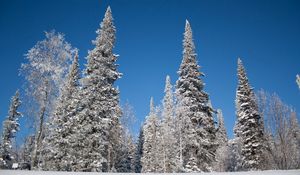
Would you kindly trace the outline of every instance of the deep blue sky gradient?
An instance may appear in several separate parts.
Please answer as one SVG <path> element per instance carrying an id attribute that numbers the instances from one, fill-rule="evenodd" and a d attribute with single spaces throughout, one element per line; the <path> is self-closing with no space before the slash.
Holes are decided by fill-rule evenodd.
<path id="1" fill-rule="evenodd" d="M 235 119 L 235 92 L 237 83 L 236 72 L 237 57 L 241 57 L 246 68 L 251 85 L 257 90 L 262 88 L 270 92 L 275 92 L 288 104 L 292 105 L 296 110 L 300 112 L 300 92 L 295 83 L 295 75 L 300 72 L 300 1 L 292 0 L 199 0 L 116 0 L 111 1 L 91 0 L 0 0 L 0 7 L 0 98 L 0 123 L 7 114 L 10 98 L 18 88 L 22 88 L 22 77 L 17 76 L 21 63 L 25 61 L 23 55 L 38 41 L 44 39 L 44 32 L 53 29 L 66 35 L 66 40 L 79 49 L 80 62 L 82 66 L 86 63 L 87 50 L 94 48 L 90 41 L 96 38 L 95 32 L 98 28 L 108 5 L 111 6 L 117 30 L 117 41 L 115 49 L 115 53 L 120 55 L 118 63 L 120 64 L 119 70 L 125 75 L 116 83 L 120 87 L 122 104 L 127 100 L 134 106 L 140 124 L 148 112 L 150 96 L 154 96 L 157 106 L 163 97 L 164 84 L 166 75 L 170 75 L 174 85 L 178 77 L 177 73 L 182 57 L 182 42 L 185 22 L 186 18 L 190 21 L 193 31 L 201 71 L 207 75 L 203 80 L 206 84 L 205 89 L 210 95 L 213 107 L 222 109 L 225 119 L 225 125 L 231 138 Z M 24 127 L 22 132 L 27 132 Z"/>

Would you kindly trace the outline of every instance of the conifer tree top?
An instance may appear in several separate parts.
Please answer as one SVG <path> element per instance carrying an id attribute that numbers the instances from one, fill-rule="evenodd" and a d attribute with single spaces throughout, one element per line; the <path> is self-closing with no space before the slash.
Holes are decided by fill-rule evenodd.
<path id="1" fill-rule="evenodd" d="M 113 21 L 112 12 L 110 6 L 108 6 L 106 11 L 105 14 L 103 22 L 104 21 Z"/>
<path id="2" fill-rule="evenodd" d="M 205 97 L 201 100 L 204 104 L 209 99 L 206 99 L 207 94 L 203 91 L 204 85 L 203 81 L 200 77 L 204 75 L 199 69 L 200 67 L 197 62 L 197 58 L 196 57 L 197 55 L 195 51 L 195 46 L 193 40 L 193 36 L 191 27 L 189 22 L 186 20 L 184 36 L 183 43 L 183 58 L 178 72 L 179 76 L 176 87 L 177 87 L 177 92 L 178 90 L 182 92 L 187 91 L 192 91 L 196 90 L 197 92 L 202 94 L 199 96 Z M 200 95 L 195 95 L 198 96 Z"/>
<path id="3" fill-rule="evenodd" d="M 96 32 L 97 36 L 93 43 L 95 47 L 93 50 L 89 51 L 89 55 L 87 56 L 88 62 L 86 67 L 85 74 L 91 76 L 96 76 L 96 79 L 93 78 L 88 79 L 84 77 L 83 83 L 84 85 L 89 84 L 91 79 L 95 82 L 99 82 L 97 81 L 101 78 L 101 82 L 108 82 L 111 84 L 117 79 L 121 77 L 122 74 L 117 71 L 118 65 L 114 63 L 117 61 L 117 55 L 113 54 L 113 50 L 115 42 L 115 36 L 116 30 L 113 21 L 112 13 L 110 7 L 108 7 L 99 28 Z M 105 70 L 109 69 L 109 72 L 105 71 Z"/>
<path id="4" fill-rule="evenodd" d="M 239 84 L 248 84 L 248 80 L 245 69 L 242 62 L 241 58 L 238 58 L 238 76 Z"/>
<path id="5" fill-rule="evenodd" d="M 164 92 L 167 93 L 169 89 L 170 89 L 172 85 L 171 84 L 170 76 L 168 74 L 166 77 L 166 81 L 165 88 Z"/>
<path id="6" fill-rule="evenodd" d="M 75 53 L 72 64 L 69 71 L 68 78 L 67 77 L 68 82 L 67 82 L 70 86 L 74 87 L 78 85 L 79 73 L 79 64 L 78 60 L 79 62 L 78 55 L 78 50 L 76 50 Z"/>
<path id="7" fill-rule="evenodd" d="M 262 141 L 264 137 L 263 134 L 263 128 L 261 125 L 261 121 L 262 119 L 259 113 L 253 90 L 250 85 L 247 78 L 246 74 L 245 69 L 240 58 L 238 58 L 238 85 L 236 95 L 236 109 L 237 121 L 235 127 L 235 131 L 236 137 L 240 138 L 239 142 L 241 143 L 241 150 L 242 170 L 254 170 L 261 169 L 261 164 L 263 160 L 263 153 L 264 146 Z"/>
<path id="8" fill-rule="evenodd" d="M 96 32 L 98 35 L 95 41 L 92 42 L 95 44 L 95 45 L 101 47 L 97 49 L 99 49 L 103 50 L 106 53 L 111 53 L 114 45 L 115 39 L 115 31 L 116 33 L 115 27 L 113 21 L 112 12 L 110 7 L 108 7 L 105 14 L 103 19 L 100 25 L 100 30 L 99 28 Z M 107 45 L 108 46 L 103 46 L 103 45 Z"/>
<path id="9" fill-rule="evenodd" d="M 155 113 L 154 105 L 154 101 L 152 96 L 150 99 L 150 115 Z"/>
<path id="10" fill-rule="evenodd" d="M 181 69 L 183 69 L 183 65 L 188 63 L 190 62 L 196 64 L 197 64 L 196 59 L 195 46 L 193 40 L 193 36 L 191 27 L 189 22 L 186 20 L 184 36 L 183 43 L 183 59 L 181 65 Z M 199 68 L 198 66 L 197 69 Z"/>
<path id="11" fill-rule="evenodd" d="M 15 118 L 22 115 L 22 114 L 17 111 L 16 112 L 17 108 L 21 105 L 21 102 L 19 98 L 19 91 L 18 89 L 15 93 L 15 94 L 11 99 L 11 105 L 9 110 L 9 114 L 8 118 L 11 120 L 15 120 L 13 119 Z"/>
<path id="12" fill-rule="evenodd" d="M 189 54 L 196 55 L 194 49 L 195 51 L 195 46 L 193 40 L 193 36 L 191 27 L 189 22 L 188 21 L 187 19 L 186 21 L 185 28 L 184 39 L 183 44 L 184 42 L 184 54 Z"/>

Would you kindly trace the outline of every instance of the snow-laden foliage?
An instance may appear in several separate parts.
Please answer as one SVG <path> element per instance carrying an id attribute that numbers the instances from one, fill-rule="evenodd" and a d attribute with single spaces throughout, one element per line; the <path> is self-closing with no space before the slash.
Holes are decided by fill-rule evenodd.
<path id="1" fill-rule="evenodd" d="M 179 78 L 176 85 L 176 93 L 178 102 L 177 115 L 178 120 L 185 125 L 181 124 L 181 152 L 183 167 L 189 164 L 188 168 L 190 165 L 189 160 L 196 163 L 193 167 L 197 166 L 200 171 L 211 171 L 215 158 L 215 154 L 217 146 L 215 133 L 216 131 L 213 116 L 213 110 L 209 104 L 209 95 L 203 90 L 204 84 L 201 78 L 204 74 L 198 70 L 200 67 L 197 63 L 196 56 L 191 27 L 188 21 L 186 23 L 183 44 L 183 58 L 178 72 L 179 74 Z M 189 139 L 190 136 L 193 139 Z M 183 141 L 185 145 L 182 145 Z"/>
<path id="2" fill-rule="evenodd" d="M 138 138 L 136 145 L 135 155 L 134 162 L 134 167 L 135 173 L 141 173 L 142 169 L 142 165 L 141 158 L 142 160 L 144 150 L 143 149 L 144 141 L 143 126 L 142 127 L 140 130 Z"/>
<path id="3" fill-rule="evenodd" d="M 0 170 L 0 174 L 7 175 L 104 175 L 94 172 L 63 172 L 43 171 L 33 171 L 15 170 Z M 205 175 L 259 175 L 299 175 L 299 170 L 269 170 L 267 171 L 259 171 L 239 172 L 217 172 L 205 173 Z M 108 173 L 105 175 L 124 175 L 124 173 Z M 135 175 L 137 174 L 131 173 L 127 173 L 127 175 Z M 178 173 L 178 175 L 186 175 L 186 173 Z M 139 175 L 148 175 L 148 173 L 143 173 Z M 161 173 L 157 173 L 157 175 L 164 175 Z"/>
<path id="4" fill-rule="evenodd" d="M 12 167 L 12 163 L 16 160 L 12 153 L 13 141 L 15 140 L 13 140 L 16 136 L 16 132 L 20 131 L 19 130 L 19 119 L 22 115 L 18 110 L 18 109 L 21 104 L 21 102 L 19 98 L 19 91 L 16 91 L 15 95 L 12 97 L 11 102 L 9 109 L 7 118 L 3 121 L 3 128 L 2 139 L 0 147 L 0 168 L 10 169 Z"/>
<path id="5" fill-rule="evenodd" d="M 150 172 L 154 173 L 161 172 L 162 170 L 162 159 L 160 159 L 161 155 L 161 150 L 159 150 L 159 145 L 160 135 L 159 131 L 160 129 L 160 125 L 157 112 L 154 106 L 153 98 L 151 98 L 150 103 L 150 112 L 146 119 L 145 123 L 143 127 L 144 140 L 143 147 L 143 154 L 141 159 L 142 167 L 142 172 L 147 173 L 145 172 L 150 173 Z"/>
<path id="6" fill-rule="evenodd" d="M 25 56 L 28 62 L 29 63 L 22 64 L 20 73 L 25 77 L 26 81 L 26 87 L 28 111 L 27 112 L 29 117 L 34 117 L 35 135 L 35 145 L 34 150 L 32 154 L 32 167 L 36 168 L 40 160 L 41 143 L 43 138 L 45 122 L 51 114 L 52 115 L 56 100 L 60 93 L 60 89 L 62 86 L 66 76 L 75 49 L 72 48 L 70 44 L 66 42 L 63 34 L 59 33 L 55 33 L 55 30 L 50 32 L 46 32 L 46 37 L 44 40 L 40 41 L 32 48 L 28 52 Z"/>
<path id="7" fill-rule="evenodd" d="M 133 139 L 133 129 L 136 119 L 133 108 L 129 103 L 130 102 L 126 102 L 124 106 L 122 108 L 122 115 L 120 119 L 121 126 L 122 126 L 121 130 L 119 146 L 117 147 L 116 154 L 116 159 L 115 168 L 117 172 L 135 172 L 135 146 L 136 146 Z"/>
<path id="8" fill-rule="evenodd" d="M 26 165 L 29 169 L 30 168 L 31 156 L 32 153 L 34 149 L 34 142 L 35 140 L 34 135 L 28 135 L 24 140 L 24 142 L 20 149 L 19 160 L 19 162 L 26 163 Z"/>
<path id="9" fill-rule="evenodd" d="M 12 101 L 8 117 L 3 123 L 3 134 L 1 138 L 2 142 L 0 146 L 0 168 L 11 168 L 13 162 L 20 162 L 30 168 L 29 161 L 33 169 L 53 171 L 80 171 L 142 173 L 192 173 L 216 171 L 230 171 L 276 169 L 293 169 L 300 168 L 300 129 L 296 112 L 286 105 L 277 96 L 270 98 L 261 94 L 255 96 L 246 76 L 245 70 L 240 59 L 238 61 L 238 85 L 236 95 L 236 112 L 237 120 L 234 128 L 235 138 L 228 140 L 223 117 L 221 110 L 214 111 L 208 95 L 204 90 L 203 74 L 197 61 L 197 56 L 191 27 L 188 21 L 186 21 L 183 43 L 183 58 L 178 72 L 179 76 L 174 93 L 169 75 L 166 77 L 165 94 L 161 106 L 155 107 L 152 97 L 150 103 L 150 111 L 135 143 L 133 128 L 135 121 L 133 109 L 127 102 L 121 110 L 119 103 L 119 90 L 115 87 L 115 83 L 122 75 L 118 70 L 117 60 L 118 56 L 113 53 L 116 32 L 110 7 L 108 7 L 98 30 L 96 39 L 93 41 L 94 47 L 88 54 L 84 77 L 80 79 L 80 74 L 77 49 L 73 49 L 70 44 L 66 42 L 63 34 L 53 32 L 46 32 L 46 39 L 37 43 L 25 56 L 28 62 L 21 67 L 21 73 L 25 78 L 26 82 L 27 104 L 25 108 L 28 116 L 33 118 L 35 133 L 26 138 L 24 145 L 13 153 L 12 143 L 16 133 L 19 129 L 18 118 L 21 114 L 17 110 L 20 104 L 18 91 Z M 296 81 L 300 88 L 300 78 L 298 74 Z M 217 124 L 213 121 L 216 113 L 218 118 Z M 10 171 L 0 171 L 6 174 Z"/>
<path id="10" fill-rule="evenodd" d="M 62 87 L 60 96 L 57 101 L 55 110 L 48 123 L 48 132 L 43 142 L 43 164 L 42 168 L 45 170 L 68 171 L 72 170 L 72 165 L 75 160 L 73 146 L 74 142 L 76 142 L 76 138 L 74 138 L 74 120 L 74 116 L 76 115 L 79 101 L 79 83 L 80 73 L 78 59 L 78 53 L 76 52 L 71 66 L 65 82 L 63 87 Z"/>
<path id="11" fill-rule="evenodd" d="M 228 171 L 232 172 L 240 170 L 241 164 L 241 142 L 238 140 L 239 138 L 235 136 L 233 139 L 228 140 L 229 154 L 229 158 L 228 156 L 229 162 Z"/>
<path id="12" fill-rule="evenodd" d="M 253 90 L 248 81 L 245 70 L 243 66 L 242 61 L 238 58 L 238 85 L 236 93 L 236 112 L 237 120 L 235 130 L 236 141 L 240 142 L 241 148 L 241 165 L 240 170 L 258 170 L 266 168 L 262 167 L 263 159 L 263 153 L 265 149 L 264 142 L 264 136 L 261 124 L 262 124 L 261 119 Z"/>
<path id="13" fill-rule="evenodd" d="M 268 161 L 269 169 L 295 169 L 300 167 L 300 129 L 299 124 L 296 113 L 291 107 L 283 103 L 277 94 L 270 94 L 262 90 L 260 90 L 256 95 L 259 106 L 259 110 L 264 118 L 266 140 L 268 147 L 266 157 Z"/>
<path id="14" fill-rule="evenodd" d="M 73 171 L 91 171 L 104 172 L 115 171 L 116 152 L 119 145 L 121 128 L 119 118 L 121 115 L 121 110 L 119 106 L 119 93 L 118 89 L 114 87 L 114 82 L 122 75 L 117 70 L 118 65 L 115 63 L 117 59 L 117 55 L 113 54 L 113 49 L 115 41 L 115 29 L 112 16 L 111 9 L 108 7 L 103 20 L 97 32 L 98 36 L 94 42 L 95 48 L 88 53 L 86 69 L 84 70 L 85 76 L 82 81 L 83 86 L 81 92 L 82 98 L 80 101 L 80 108 L 83 108 L 75 118 L 76 122 L 76 146 L 75 151 L 77 155 L 76 158 L 76 167 Z"/>
<path id="15" fill-rule="evenodd" d="M 216 134 L 216 137 L 218 141 L 218 148 L 216 154 L 216 163 L 215 170 L 220 172 L 224 172 L 228 170 L 229 166 L 229 154 L 228 139 L 227 132 L 225 127 L 223 115 L 221 110 L 219 109 L 217 110 L 218 122 L 218 126 Z"/>
<path id="16" fill-rule="evenodd" d="M 163 109 L 162 113 L 161 132 L 160 150 L 162 151 L 163 157 L 163 173 L 167 173 L 178 172 L 179 160 L 176 154 L 178 152 L 178 148 L 176 144 L 175 132 L 175 128 L 174 103 L 173 91 L 170 78 L 169 76 L 166 77 L 165 92 L 164 90 L 165 94 L 163 101 Z"/>
<path id="17" fill-rule="evenodd" d="M 218 124 L 218 128 L 216 134 L 216 135 L 218 139 L 219 145 L 227 145 L 228 141 L 227 133 L 224 122 L 224 118 L 221 110 L 219 109 L 217 110 Z"/>
<path id="18" fill-rule="evenodd" d="M 134 166 L 135 160 L 134 162 L 135 148 L 136 150 L 135 145 L 133 139 L 134 138 L 130 135 L 129 135 L 125 137 L 122 133 L 121 138 L 121 140 L 119 145 L 117 148 L 116 153 L 115 170 L 117 172 L 124 172 L 128 173 L 136 171 L 134 169 L 135 164 Z M 123 132 L 124 134 L 124 131 Z"/>

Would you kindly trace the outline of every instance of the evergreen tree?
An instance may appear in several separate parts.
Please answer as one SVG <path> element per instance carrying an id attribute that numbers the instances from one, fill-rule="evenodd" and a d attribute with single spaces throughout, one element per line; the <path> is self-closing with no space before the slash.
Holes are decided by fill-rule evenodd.
<path id="1" fill-rule="evenodd" d="M 224 123 L 224 119 L 222 113 L 221 109 L 217 110 L 218 122 L 218 128 L 216 133 L 216 137 L 218 140 L 218 148 L 216 154 L 216 162 L 217 160 L 216 167 L 216 171 L 223 172 L 228 170 L 229 160 L 228 156 L 229 158 L 228 139 L 226 129 Z"/>
<path id="2" fill-rule="evenodd" d="M 72 162 L 75 161 L 72 152 L 72 145 L 71 143 L 75 141 L 73 137 L 74 137 L 74 125 L 73 121 L 76 114 L 79 101 L 79 95 L 78 97 L 79 87 L 79 79 L 80 73 L 78 59 L 78 53 L 76 52 L 73 62 L 71 66 L 64 85 L 61 90 L 61 94 L 57 102 L 55 111 L 53 117 L 50 118 L 49 124 L 49 130 L 48 134 L 44 140 L 43 161 L 43 169 L 47 170 L 58 171 L 71 171 Z"/>
<path id="3" fill-rule="evenodd" d="M 115 41 L 115 28 L 110 7 L 108 7 L 101 25 L 100 29 L 95 33 L 99 34 L 94 42 L 95 47 L 89 54 L 87 58 L 87 66 L 85 70 L 85 76 L 82 81 L 83 85 L 82 92 L 81 91 L 82 97 L 80 107 L 82 109 L 76 117 L 76 121 L 80 124 L 77 127 L 77 140 L 76 151 L 77 155 L 76 160 L 77 161 L 75 171 L 90 171 L 105 172 L 114 171 L 114 166 L 116 153 L 120 138 L 119 134 L 121 129 L 119 119 L 121 112 L 119 105 L 119 93 L 118 89 L 114 87 L 114 82 L 122 75 L 117 70 L 117 66 L 116 62 L 118 56 L 113 54 L 113 49 Z"/>
<path id="4" fill-rule="evenodd" d="M 264 145 L 263 146 L 264 141 L 264 137 L 261 125 L 261 121 L 262 119 L 259 113 L 252 87 L 250 85 L 247 78 L 246 73 L 241 60 L 238 58 L 238 85 L 236 95 L 236 110 L 237 120 L 235 128 L 235 134 L 237 138 L 241 145 L 241 170 L 259 170 L 264 168 L 262 166 Z"/>
<path id="5" fill-rule="evenodd" d="M 178 158 L 176 155 L 177 150 L 176 143 L 175 133 L 174 118 L 174 100 L 172 87 L 169 76 L 166 77 L 165 92 L 164 90 L 165 94 L 163 101 L 162 121 L 161 132 L 161 140 L 160 144 L 163 156 L 163 171 L 164 173 L 168 173 L 177 172 L 179 164 Z"/>
<path id="6" fill-rule="evenodd" d="M 13 154 L 12 149 L 13 145 L 13 140 L 16 136 L 16 132 L 19 131 L 19 125 L 18 121 L 19 119 L 22 115 L 18 110 L 18 109 L 21 104 L 21 102 L 19 98 L 19 91 L 16 91 L 15 96 L 12 97 L 7 118 L 4 120 L 3 124 L 2 143 L 0 149 L 0 168 L 10 169 L 15 159 L 15 157 L 11 154 Z"/>
<path id="7" fill-rule="evenodd" d="M 187 163 L 185 170 L 187 173 L 196 173 L 201 171 L 198 166 L 197 163 L 197 161 L 195 157 L 190 157 Z"/>
<path id="8" fill-rule="evenodd" d="M 159 134 L 159 123 L 157 113 L 155 110 L 154 104 L 153 102 L 153 98 L 151 98 L 150 103 L 150 111 L 149 116 L 147 116 L 145 124 L 143 128 L 144 139 L 143 150 L 143 154 L 141 159 L 142 165 L 142 172 L 145 173 L 149 172 L 156 173 L 160 171 L 161 169 L 161 159 L 159 159 L 159 155 L 161 150 L 158 150 Z"/>
<path id="9" fill-rule="evenodd" d="M 216 131 L 213 118 L 213 110 L 209 104 L 209 95 L 203 90 L 204 84 L 201 78 L 204 74 L 198 70 L 200 67 L 197 63 L 196 56 L 191 27 L 188 21 L 186 23 L 183 44 L 183 59 L 178 72 L 179 76 L 176 87 L 176 93 L 178 102 L 177 113 L 177 118 L 186 116 L 186 119 L 176 119 L 189 124 L 181 127 L 182 138 L 190 138 L 192 133 L 194 135 L 193 140 L 187 140 L 184 147 L 181 146 L 182 162 L 183 166 L 187 165 L 188 161 L 196 161 L 196 164 L 201 171 L 211 171 L 215 158 L 215 154 L 217 146 L 215 135 Z M 184 128 L 188 126 L 191 128 Z M 189 133 L 186 131 L 190 129 Z M 190 134 L 185 136 L 183 134 Z M 184 141 L 180 142 L 184 144 Z"/>
<path id="10" fill-rule="evenodd" d="M 134 156 L 135 146 L 133 140 L 134 139 L 130 136 L 127 138 L 125 138 L 122 134 L 122 137 L 120 147 L 118 147 L 116 159 L 115 168 L 117 172 L 128 172 L 126 173 L 134 172 Z"/>
<path id="11" fill-rule="evenodd" d="M 134 158 L 135 164 L 134 162 L 135 167 L 135 171 L 133 172 L 137 173 L 141 173 L 142 169 L 142 164 L 141 159 L 143 156 L 143 149 L 144 141 L 143 126 L 140 130 L 136 146 L 135 159 Z"/>
<path id="12" fill-rule="evenodd" d="M 216 133 L 216 135 L 219 141 L 219 145 L 226 145 L 228 142 L 228 138 L 227 133 L 224 122 L 224 118 L 221 110 L 219 109 L 217 110 L 218 122 L 218 129 Z"/>

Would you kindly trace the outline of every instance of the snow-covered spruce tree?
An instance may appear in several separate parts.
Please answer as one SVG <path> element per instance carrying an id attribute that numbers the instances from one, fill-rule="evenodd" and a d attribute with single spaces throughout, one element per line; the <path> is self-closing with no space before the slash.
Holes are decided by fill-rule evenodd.
<path id="1" fill-rule="evenodd" d="M 121 140 L 121 141 L 117 151 L 116 154 L 117 154 L 116 159 L 115 168 L 117 172 L 128 172 L 126 173 L 134 172 L 134 158 L 135 144 L 134 144 L 132 136 L 127 137 L 129 138 L 124 138 L 123 134 Z"/>
<path id="2" fill-rule="evenodd" d="M 234 131 L 234 138 L 230 140 L 229 141 L 230 157 L 230 166 L 229 171 L 238 171 L 242 170 L 242 140 L 241 133 L 242 131 L 240 130 L 241 126 L 239 125 L 241 125 L 238 121 L 238 120 L 234 122 L 236 123 L 235 124 L 233 129 Z"/>
<path id="3" fill-rule="evenodd" d="M 48 118 L 52 114 L 55 107 L 56 100 L 60 93 L 60 89 L 64 81 L 68 71 L 69 66 L 71 62 L 74 51 L 70 44 L 66 42 L 63 34 L 53 31 L 49 32 L 46 32 L 46 37 L 44 40 L 40 41 L 32 48 L 28 52 L 25 56 L 28 61 L 28 63 L 21 65 L 21 70 L 20 74 L 25 77 L 26 81 L 25 85 L 27 98 L 26 108 L 28 109 L 28 116 L 33 118 L 34 123 L 33 124 L 35 131 L 35 145 L 32 154 L 32 168 L 36 168 L 41 159 L 40 153 L 42 145 L 42 141 L 44 136 L 45 124 Z"/>
<path id="4" fill-rule="evenodd" d="M 3 169 L 10 169 L 15 158 L 12 154 L 13 140 L 16 136 L 16 132 L 19 131 L 19 119 L 22 115 L 18 110 L 18 109 L 21 104 L 21 102 L 19 98 L 19 91 L 16 91 L 15 95 L 12 97 L 7 118 L 3 121 L 3 125 L 2 142 L 0 150 L 0 168 Z"/>
<path id="5" fill-rule="evenodd" d="M 176 87 L 176 94 L 178 102 L 177 113 L 177 118 L 187 117 L 187 119 L 176 119 L 182 122 L 192 123 L 189 125 L 182 125 L 181 130 L 182 138 L 190 138 L 192 135 L 183 135 L 188 134 L 187 129 L 189 129 L 194 136 L 192 140 L 187 139 L 185 143 L 182 139 L 181 143 L 184 143 L 184 148 L 182 144 L 181 145 L 182 163 L 185 168 L 190 160 L 195 161 L 200 171 L 212 171 L 212 167 L 215 160 L 215 155 L 217 146 L 215 133 L 216 133 L 213 116 L 213 109 L 209 105 L 209 95 L 203 90 L 204 84 L 201 78 L 204 74 L 198 70 L 200 67 L 197 63 L 196 56 L 191 27 L 188 21 L 186 21 L 183 45 L 183 58 L 178 72 L 179 76 Z M 182 120 L 191 120 L 189 121 L 184 121 Z M 184 128 L 188 126 L 191 128 Z"/>
<path id="6" fill-rule="evenodd" d="M 174 118 L 174 102 L 173 91 L 170 78 L 168 75 L 166 78 L 165 91 L 164 89 L 165 95 L 163 101 L 162 121 L 161 128 L 161 142 L 160 142 L 162 150 L 161 149 L 163 156 L 163 171 L 164 173 L 168 173 L 177 172 L 179 164 L 178 158 L 176 155 L 177 151 L 175 133 Z"/>
<path id="7" fill-rule="evenodd" d="M 237 120 L 235 129 L 235 133 L 241 145 L 241 170 L 260 170 L 265 168 L 262 166 L 264 146 L 264 136 L 263 131 L 261 126 L 261 121 L 262 119 L 259 113 L 258 108 L 253 90 L 248 81 L 245 70 L 242 63 L 241 59 L 238 59 L 238 85 L 236 95 L 236 110 Z"/>
<path id="8" fill-rule="evenodd" d="M 218 148 L 216 154 L 216 165 L 215 170 L 220 172 L 224 172 L 228 170 L 229 163 L 229 157 L 228 138 L 226 130 L 224 123 L 224 119 L 222 113 L 223 112 L 219 109 L 217 110 L 218 122 L 218 127 L 216 135 L 216 137 L 218 141 Z"/>
<path id="9" fill-rule="evenodd" d="M 142 169 L 142 164 L 141 159 L 143 156 L 143 149 L 144 141 L 143 126 L 142 126 L 139 133 L 138 139 L 136 145 L 136 149 L 134 161 L 135 162 L 134 165 L 135 166 L 134 170 L 136 170 L 133 172 L 137 173 L 141 173 Z"/>
<path id="10" fill-rule="evenodd" d="M 159 122 L 158 118 L 157 113 L 154 106 L 153 98 L 151 98 L 150 103 L 150 112 L 148 116 L 146 117 L 146 121 L 143 127 L 144 140 L 143 149 L 143 154 L 141 159 L 142 167 L 142 172 L 144 173 L 148 173 L 150 172 L 155 173 L 160 171 L 161 169 L 161 161 L 163 160 L 159 160 L 159 154 L 161 154 L 161 150 L 158 150 L 159 144 Z"/>
<path id="11" fill-rule="evenodd" d="M 78 124 L 76 135 L 77 140 L 76 151 L 77 155 L 76 160 L 76 165 L 74 171 L 86 171 L 109 172 L 114 170 L 115 158 L 119 140 L 120 127 L 119 118 L 121 115 L 121 111 L 119 105 L 119 93 L 118 89 L 114 87 L 114 82 L 122 75 L 117 70 L 117 55 L 112 54 L 115 41 L 115 28 L 110 7 L 108 7 L 103 20 L 101 23 L 100 28 L 97 32 L 98 36 L 94 42 L 95 48 L 89 52 L 87 59 L 87 63 L 85 71 L 85 76 L 82 80 L 83 87 L 81 93 L 82 97 L 80 107 L 82 109 L 75 119 Z"/>
<path id="12" fill-rule="evenodd" d="M 229 155 L 228 160 L 229 158 L 228 165 L 228 171 L 231 172 L 239 170 L 240 168 L 239 169 L 241 162 L 240 164 L 241 156 L 241 147 L 239 143 L 240 143 L 237 139 L 239 138 L 235 135 L 236 136 L 232 139 L 228 140 Z"/>
<path id="13" fill-rule="evenodd" d="M 48 133 L 43 141 L 44 148 L 43 149 L 43 164 L 42 168 L 45 170 L 58 171 L 72 171 L 72 162 L 75 161 L 72 152 L 72 143 L 76 141 L 73 137 L 74 137 L 74 124 L 73 119 L 77 112 L 78 102 L 79 104 L 79 98 L 78 94 L 79 90 L 79 83 L 80 73 L 78 59 L 78 53 L 76 52 L 71 66 L 64 85 L 61 90 L 60 96 L 57 102 L 55 110 L 48 123 Z"/>

